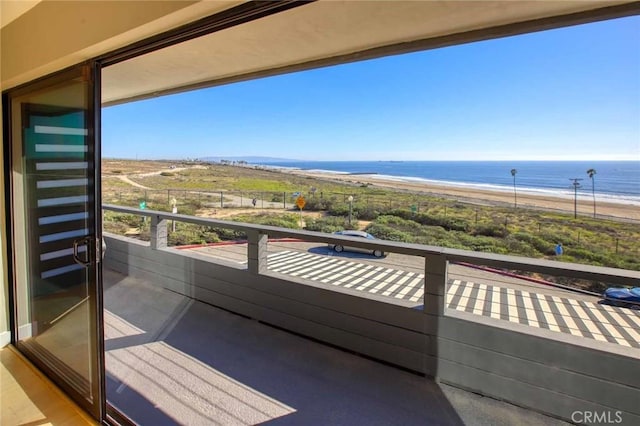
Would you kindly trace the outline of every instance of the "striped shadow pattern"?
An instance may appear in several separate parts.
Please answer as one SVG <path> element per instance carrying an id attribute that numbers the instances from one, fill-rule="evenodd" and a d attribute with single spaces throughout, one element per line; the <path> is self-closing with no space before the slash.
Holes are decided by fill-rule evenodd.
<path id="1" fill-rule="evenodd" d="M 598 304 L 590 302 L 496 286 L 458 280 L 450 280 L 446 300 L 448 308 L 521 324 L 640 349 L 640 311 Z M 321 256 L 303 252 L 283 251 L 268 255 L 268 267 L 271 271 L 323 283 L 419 303 L 424 300 L 424 275 L 417 273 L 350 261 L 342 258 Z"/>
<path id="2" fill-rule="evenodd" d="M 451 280 L 447 294 L 447 304 L 448 308 L 521 324 L 617 344 L 640 349 L 640 311 L 616 307 L 562 297 L 458 280 Z"/>
<path id="3" fill-rule="evenodd" d="M 322 283 L 401 299 L 417 302 L 424 296 L 424 275 L 413 272 L 403 271 L 379 266 L 349 261 L 339 257 L 326 257 L 303 252 L 283 251 L 268 256 L 268 269 L 271 271 Z"/>

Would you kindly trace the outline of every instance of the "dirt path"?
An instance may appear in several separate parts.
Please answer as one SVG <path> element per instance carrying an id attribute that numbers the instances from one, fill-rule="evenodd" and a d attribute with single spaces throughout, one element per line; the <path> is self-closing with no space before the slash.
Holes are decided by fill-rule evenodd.
<path id="1" fill-rule="evenodd" d="M 132 175 L 108 175 L 102 176 L 108 178 L 117 178 L 122 181 L 128 184 L 141 189 L 146 189 L 150 190 L 154 188 L 152 188 L 145 186 L 131 180 L 128 176 L 141 177 L 146 177 L 155 175 L 159 175 L 162 173 L 167 172 L 171 173 L 180 171 L 190 169 L 186 167 L 180 168 L 171 168 L 159 170 L 156 171 Z M 193 168 L 206 168 L 203 166 L 194 166 Z"/>
<path id="2" fill-rule="evenodd" d="M 126 183 L 138 188 L 145 189 L 151 189 L 151 188 L 144 186 L 133 181 L 127 176 L 125 175 L 118 175 L 117 178 Z"/>
<path id="3" fill-rule="evenodd" d="M 250 214 L 254 215 L 263 214 L 269 214 L 278 215 L 283 213 L 283 211 L 289 213 L 299 215 L 299 212 L 295 212 L 291 210 L 284 211 L 283 209 L 278 210 L 255 208 L 237 208 L 227 209 L 205 208 L 197 211 L 196 214 L 198 217 L 219 218 L 226 218 L 238 215 Z M 303 219 L 316 218 L 322 217 L 324 213 L 315 211 L 311 212 L 302 212 Z"/>

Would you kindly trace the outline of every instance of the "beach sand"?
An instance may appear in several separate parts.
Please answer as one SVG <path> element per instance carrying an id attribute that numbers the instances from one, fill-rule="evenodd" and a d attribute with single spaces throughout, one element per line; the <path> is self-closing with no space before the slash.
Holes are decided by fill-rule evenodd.
<path id="1" fill-rule="evenodd" d="M 302 170 L 288 170 L 284 172 L 318 179 L 357 184 L 368 184 L 374 187 L 389 188 L 417 193 L 421 193 L 478 204 L 487 205 L 514 206 L 514 194 L 510 192 L 433 184 L 429 183 L 388 180 L 372 175 L 357 175 L 326 173 L 315 171 L 311 172 Z M 574 199 L 569 197 L 555 197 L 551 195 L 541 195 L 518 192 L 517 197 L 518 207 L 544 209 L 574 213 Z M 615 218 L 640 220 L 640 207 L 635 205 L 609 202 L 599 202 L 596 194 L 596 208 L 597 216 L 601 218 Z M 593 201 L 591 197 L 578 196 L 577 209 L 579 216 L 593 216 Z"/>

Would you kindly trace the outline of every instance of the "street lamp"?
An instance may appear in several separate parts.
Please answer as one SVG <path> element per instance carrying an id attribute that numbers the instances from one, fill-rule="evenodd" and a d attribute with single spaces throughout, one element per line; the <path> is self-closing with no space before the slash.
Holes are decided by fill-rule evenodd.
<path id="1" fill-rule="evenodd" d="M 582 187 L 580 183 L 578 182 L 582 180 L 581 178 L 571 178 L 569 179 L 570 181 L 571 179 L 574 190 L 574 219 L 578 218 L 577 217 L 577 189 Z"/>
<path id="2" fill-rule="evenodd" d="M 349 214 L 348 221 L 349 227 L 351 227 L 352 219 L 352 209 L 354 197 L 351 195 L 350 195 L 347 200 L 349 201 Z"/>

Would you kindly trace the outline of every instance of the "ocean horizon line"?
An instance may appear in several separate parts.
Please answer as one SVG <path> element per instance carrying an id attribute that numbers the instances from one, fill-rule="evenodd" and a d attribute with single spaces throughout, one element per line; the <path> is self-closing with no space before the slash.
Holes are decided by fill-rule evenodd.
<path id="1" fill-rule="evenodd" d="M 358 172 L 305 167 L 299 167 L 291 165 L 285 166 L 272 163 L 270 164 L 257 164 L 253 166 L 271 168 L 277 170 L 287 170 L 328 175 L 349 176 L 358 177 L 388 182 L 421 183 L 426 185 L 465 188 L 513 194 L 513 187 L 510 183 L 480 182 L 472 182 L 454 179 L 439 179 L 384 173 L 378 171 Z M 516 186 L 517 194 L 551 197 L 563 199 L 573 199 L 575 195 L 573 188 L 568 187 L 571 179 L 567 179 L 567 188 L 562 188 L 550 185 L 533 185 L 521 184 Z M 596 186 L 595 195 L 600 202 L 640 206 L 640 190 L 636 192 L 611 190 L 603 191 Z M 593 194 L 588 184 L 580 188 L 577 193 L 579 199 L 592 198 Z M 360 162 L 368 165 L 374 162 Z M 413 163 L 423 163 L 418 160 Z M 322 163 L 321 160 L 315 163 Z"/>

